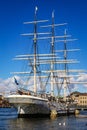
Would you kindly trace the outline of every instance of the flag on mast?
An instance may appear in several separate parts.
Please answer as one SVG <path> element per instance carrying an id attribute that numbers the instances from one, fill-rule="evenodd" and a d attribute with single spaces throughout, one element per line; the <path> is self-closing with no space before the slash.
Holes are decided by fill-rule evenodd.
<path id="1" fill-rule="evenodd" d="M 35 8 L 35 15 L 38 9 L 37 5 Z"/>
<path id="2" fill-rule="evenodd" d="M 16 78 L 14 76 L 15 84 L 18 85 L 19 85 L 19 84 Z"/>
<path id="3" fill-rule="evenodd" d="M 54 18 L 54 9 L 52 13 L 52 18 Z"/>

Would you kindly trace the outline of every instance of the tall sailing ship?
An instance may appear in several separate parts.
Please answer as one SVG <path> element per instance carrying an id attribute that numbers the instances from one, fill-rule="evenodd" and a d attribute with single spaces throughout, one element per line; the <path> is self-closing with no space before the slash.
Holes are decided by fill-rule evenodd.
<path id="1" fill-rule="evenodd" d="M 70 87 L 72 87 L 72 84 L 83 84 L 83 82 L 72 82 L 71 79 L 74 75 L 76 77 L 81 76 L 82 73 L 86 71 L 84 70 L 69 69 L 69 64 L 75 63 L 79 62 L 75 59 L 68 59 L 68 53 L 73 51 L 77 51 L 80 49 L 68 49 L 67 43 L 73 42 L 74 41 L 78 39 L 71 39 L 71 35 L 67 35 L 67 31 L 65 30 L 64 29 L 64 34 L 59 36 L 55 34 L 55 27 L 64 26 L 68 23 L 56 24 L 54 22 L 54 10 L 52 13 L 52 23 L 48 25 L 40 26 L 40 29 L 43 30 L 48 28 L 52 31 L 46 32 L 38 32 L 38 24 L 48 23 L 48 20 L 37 20 L 37 7 L 35 7 L 34 21 L 30 22 L 24 22 L 24 24 L 33 24 L 34 26 L 34 31 L 35 32 L 31 33 L 22 34 L 23 36 L 32 37 L 33 45 L 33 49 L 30 54 L 18 55 L 13 59 L 18 60 L 23 60 L 28 61 L 28 70 L 24 72 L 14 72 L 14 74 L 18 74 L 22 75 L 22 78 L 24 75 L 25 84 L 21 85 L 17 81 L 15 77 L 15 81 L 18 86 L 18 89 L 16 94 L 11 94 L 6 97 L 10 104 L 17 108 L 19 116 L 20 115 L 36 115 L 41 114 L 46 115 L 50 114 L 50 111 L 55 108 L 57 112 L 61 109 L 62 110 L 64 106 L 66 110 L 67 105 L 65 106 L 66 101 L 67 100 L 67 96 L 69 93 Z M 59 98 L 62 94 L 64 103 L 60 103 Z M 63 48 L 62 50 L 58 50 L 59 42 Z M 45 52 L 43 53 L 39 52 L 41 51 Z M 80 75 L 77 75 L 79 72 L 80 74 Z M 47 43 L 47 47 L 46 49 L 46 45 Z M 42 48 L 41 50 L 40 45 Z M 45 40 L 44 41 L 44 42 L 41 41 Z M 30 43 L 29 44 L 31 47 Z M 45 45 L 41 45 L 42 44 L 43 44 Z"/>

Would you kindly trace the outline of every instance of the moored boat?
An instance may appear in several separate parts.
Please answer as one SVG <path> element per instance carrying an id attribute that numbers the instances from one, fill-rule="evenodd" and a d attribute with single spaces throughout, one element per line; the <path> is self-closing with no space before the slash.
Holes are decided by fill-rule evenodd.
<path id="1" fill-rule="evenodd" d="M 28 67 L 27 71 L 21 72 L 14 72 L 15 75 L 19 74 L 23 76 L 27 75 L 26 77 L 26 81 L 24 78 L 25 83 L 20 84 L 15 77 L 15 82 L 18 87 L 18 89 L 16 93 L 15 94 L 6 96 L 6 98 L 12 106 L 16 107 L 20 116 L 23 115 L 23 116 L 28 115 L 49 115 L 52 110 L 55 110 L 56 112 L 61 114 L 65 113 L 74 113 L 74 107 L 72 107 L 73 102 L 68 102 L 67 99 L 69 92 L 70 87 L 72 87 L 72 84 L 81 84 L 84 82 L 74 82 L 70 79 L 73 77 L 77 77 L 76 73 L 80 73 L 85 71 L 83 70 L 69 69 L 68 64 L 78 63 L 79 62 L 75 59 L 68 59 L 68 52 L 78 51 L 80 49 L 68 49 L 67 44 L 69 42 L 77 40 L 75 39 L 66 39 L 72 36 L 68 35 L 67 34 L 66 29 L 64 30 L 64 34 L 59 36 L 55 36 L 54 29 L 57 26 L 62 26 L 67 24 L 65 23 L 59 24 L 55 24 L 54 21 L 54 10 L 52 13 L 52 24 L 50 25 L 40 26 L 43 28 L 51 27 L 52 32 L 42 32 L 38 33 L 37 27 L 38 23 L 42 24 L 40 23 L 48 22 L 48 20 L 37 20 L 37 12 L 38 8 L 36 6 L 35 8 L 34 21 L 30 22 L 24 22 L 24 24 L 33 24 L 34 26 L 34 32 L 32 33 L 22 34 L 23 36 L 34 37 L 32 38 L 33 44 L 33 50 L 28 54 L 22 55 L 18 55 L 13 59 L 17 60 L 21 60 L 28 61 L 28 64 L 27 62 Z M 39 40 L 47 40 L 48 38 L 50 42 L 46 51 L 45 46 L 41 46 L 44 47 L 44 52 L 43 54 L 43 49 L 39 49 L 41 52 L 38 51 L 38 48 Z M 57 50 L 56 49 L 55 45 L 56 41 L 58 43 L 63 43 L 63 50 Z M 63 100 L 62 104 L 58 98 L 62 93 Z M 40 35 L 46 35 L 41 37 Z M 57 46 L 56 44 L 57 48 L 58 49 L 58 44 Z M 71 74 L 74 73 L 74 75 Z M 63 54 L 58 54 L 61 53 Z M 55 94 L 57 93 L 58 95 Z"/>

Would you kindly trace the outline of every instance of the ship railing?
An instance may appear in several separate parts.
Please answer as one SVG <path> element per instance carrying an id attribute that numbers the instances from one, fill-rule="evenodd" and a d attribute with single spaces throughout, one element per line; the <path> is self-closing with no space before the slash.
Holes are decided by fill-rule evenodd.
<path id="1" fill-rule="evenodd" d="M 10 92 L 4 92 L 3 91 L 2 96 L 13 95 L 15 94 L 16 96 L 17 92 L 15 91 L 16 92 L 12 91 L 8 91 Z"/>

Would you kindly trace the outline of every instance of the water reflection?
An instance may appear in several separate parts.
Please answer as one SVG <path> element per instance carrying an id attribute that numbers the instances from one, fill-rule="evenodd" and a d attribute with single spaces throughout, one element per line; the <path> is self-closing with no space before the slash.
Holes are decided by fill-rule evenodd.
<path id="1" fill-rule="evenodd" d="M 51 119 L 49 118 L 18 118 L 16 117 L 16 113 L 13 114 L 15 115 L 14 117 L 11 113 L 11 111 L 7 110 L 5 112 L 5 108 L 3 112 L 3 109 L 0 113 L 0 130 L 87 130 L 87 118 L 77 118 L 73 115 L 74 116 L 64 116 Z"/>
<path id="2" fill-rule="evenodd" d="M 52 120 L 48 118 L 40 118 L 34 119 L 36 118 L 28 119 L 20 118 L 13 120 L 9 120 L 8 122 L 9 126 L 8 124 L 9 127 L 10 125 L 9 130 L 13 130 L 11 129 L 16 130 L 59 130 L 57 129 L 64 130 L 87 130 L 87 126 L 86 125 L 87 121 L 84 119 L 80 119 L 73 117 L 75 116 L 70 117 L 72 116 L 68 117 L 57 117 L 56 119 Z"/>

